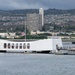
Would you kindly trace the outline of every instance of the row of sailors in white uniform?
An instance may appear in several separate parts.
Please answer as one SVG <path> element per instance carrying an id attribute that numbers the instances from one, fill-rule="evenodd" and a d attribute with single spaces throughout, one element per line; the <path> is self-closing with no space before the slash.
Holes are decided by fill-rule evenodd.
<path id="1" fill-rule="evenodd" d="M 7 49 L 5 48 L 11 49 L 9 48 L 15 49 L 13 48 L 20 49 L 30 49 L 30 44 L 29 43 L 25 44 L 27 43 L 4 43 L 4 48 Z"/>

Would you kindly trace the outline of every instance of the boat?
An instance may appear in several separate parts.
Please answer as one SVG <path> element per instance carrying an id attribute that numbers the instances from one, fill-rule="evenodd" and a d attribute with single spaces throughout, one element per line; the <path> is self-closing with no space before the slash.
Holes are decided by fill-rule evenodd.
<path id="1" fill-rule="evenodd" d="M 54 53 L 56 55 L 68 55 L 68 51 L 63 49 L 60 50 Z"/>
<path id="2" fill-rule="evenodd" d="M 75 48 L 71 48 L 69 49 L 68 50 L 68 55 L 75 55 Z"/>

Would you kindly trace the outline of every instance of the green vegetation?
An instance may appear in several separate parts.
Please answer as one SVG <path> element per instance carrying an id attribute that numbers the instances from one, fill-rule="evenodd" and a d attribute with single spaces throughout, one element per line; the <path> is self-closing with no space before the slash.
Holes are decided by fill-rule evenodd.
<path id="1" fill-rule="evenodd" d="M 57 35 L 60 36 L 70 36 L 68 34 L 64 33 L 65 34 L 61 33 Z"/>
<path id="2" fill-rule="evenodd" d="M 46 39 L 48 37 L 45 35 L 28 35 L 27 34 L 26 39 Z M 20 39 L 25 39 L 25 36 L 21 36 Z"/>

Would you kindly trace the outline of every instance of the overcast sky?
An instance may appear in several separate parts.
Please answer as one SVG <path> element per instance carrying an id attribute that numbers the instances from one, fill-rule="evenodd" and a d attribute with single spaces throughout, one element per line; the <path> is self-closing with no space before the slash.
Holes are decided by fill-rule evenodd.
<path id="1" fill-rule="evenodd" d="M 0 9 L 32 9 L 30 8 L 34 9 L 34 8 L 38 9 L 42 7 L 42 8 L 47 9 L 51 8 L 64 9 L 75 9 L 75 0 L 0 0 Z"/>

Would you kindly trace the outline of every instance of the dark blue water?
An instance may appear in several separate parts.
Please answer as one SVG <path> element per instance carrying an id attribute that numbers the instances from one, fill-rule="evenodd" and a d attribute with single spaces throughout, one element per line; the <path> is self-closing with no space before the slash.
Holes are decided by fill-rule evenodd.
<path id="1" fill-rule="evenodd" d="M 57 55 L 43 54 L 0 54 L 0 75 L 75 75 L 75 56 L 73 55 Z"/>

